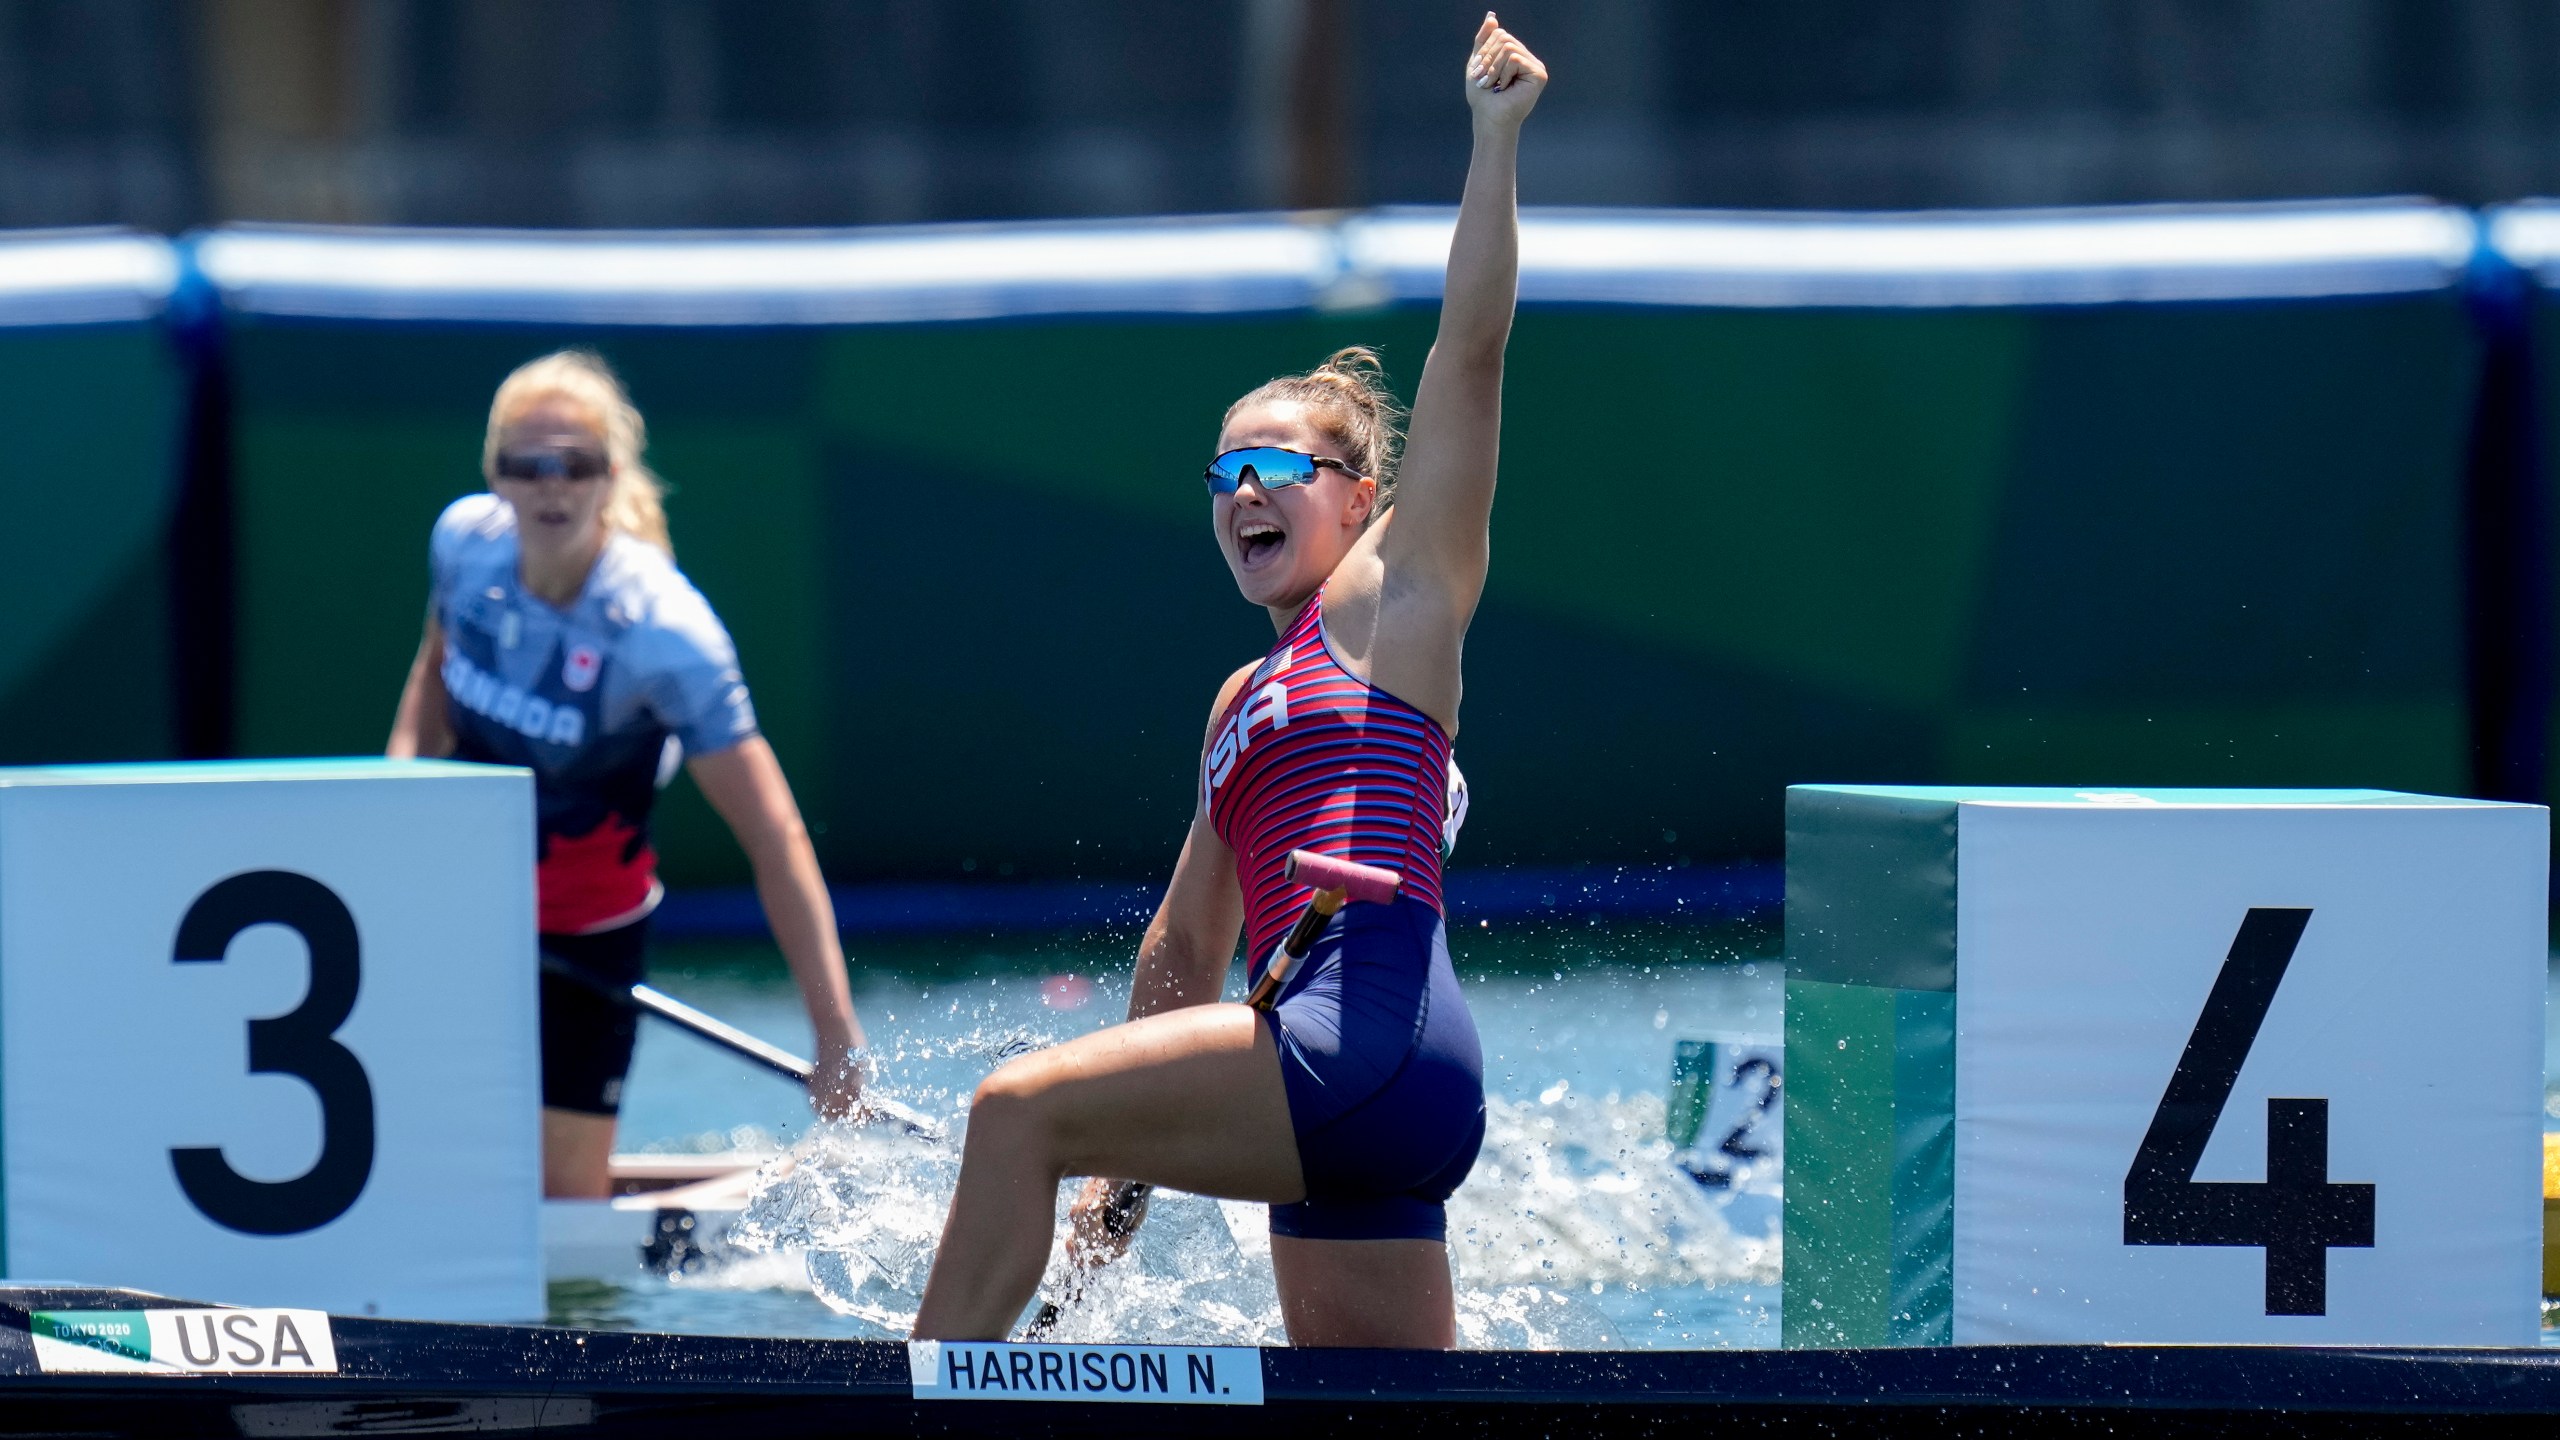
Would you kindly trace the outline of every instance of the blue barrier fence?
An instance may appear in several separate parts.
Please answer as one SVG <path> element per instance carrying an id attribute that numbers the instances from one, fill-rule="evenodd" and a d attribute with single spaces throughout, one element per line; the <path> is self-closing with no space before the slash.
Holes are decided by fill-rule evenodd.
<path id="1" fill-rule="evenodd" d="M 12 338 L 117 337 L 118 382 L 20 408 L 8 446 L 39 487 L 98 484 L 72 467 L 110 452 L 152 553 L 144 602 L 74 608 L 0 671 L 0 759 L 211 757 L 297 741 L 237 693 L 256 554 L 243 554 L 236 426 L 257 413 L 265 372 L 238 366 L 239 344 L 333 327 L 445 345 L 490 333 L 516 349 L 597 334 L 923 334 L 939 327 L 1193 323 L 1258 317 L 1321 328 L 1330 316 L 1389 316 L 1435 303 L 1449 214 L 1391 209 L 1326 221 L 1274 217 L 912 228 L 800 235 L 477 235 L 238 228 L 172 241 L 126 233 L 0 237 L 0 358 Z M 1921 312 L 2067 316 L 2300 306 L 2352 309 L 2441 295 L 2458 302 L 2469 347 L 2455 477 L 2458 542 L 2397 582 L 2446 612 L 2459 730 L 2450 783 L 2493 798 L 2545 799 L 2554 734 L 2552 452 L 2545 439 L 2560 410 L 2560 204 L 2525 203 L 2485 213 L 2400 202 L 2012 214 L 1804 216 L 1532 211 L 1523 218 L 1523 315 L 1821 312 L 1854 318 Z M 1496 820 L 1477 862 L 1452 876 L 1452 908 L 1487 919 L 1590 914 L 1767 919 L 1780 901 L 1766 841 L 1750 832 L 1692 863 L 1606 841 L 1615 863 L 1573 867 L 1507 838 Z M 1114 881 L 939 881 L 910 878 L 840 890 L 840 916 L 855 931 L 1078 928 L 1143 919 L 1153 888 Z M 1788 743 L 1762 745 L 1760 768 L 1811 779 L 1829 752 L 1909 767 L 1875 737 L 1921 722 L 1853 695 L 1827 712 L 1769 704 Z M 41 538 L 49 573 L 89 576 L 85 596 L 125 594 L 135 571 L 131 528 L 29 512 L 19 533 Z M 87 750 L 34 719 L 65 683 L 107 686 L 118 670 L 148 677 L 148 725 L 90 735 Z M 1515 798 L 1546 776 L 1553 736 L 1471 718 L 1469 749 Z M 672 900 L 663 918 L 671 933 L 754 933 L 761 925 L 746 891 L 701 884 Z M 2318 474 L 2284 477 L 2251 503 L 2278 506 L 2289 483 L 2306 515 L 2329 503 Z M 1572 771 L 1554 779 L 1557 814 L 1586 802 L 1607 777 Z M 2433 351 L 2349 357 L 2385 372 L 2444 368 Z M 348 390 L 351 424 L 388 415 L 379 392 Z M 1543 626 L 1572 608 L 1546 594 L 1518 608 Z M 25 347 L 21 374 L 65 373 L 70 364 Z M 804 752 L 851 748 L 811 719 Z M 2210 625 L 2158 643 L 2198 651 L 2218 632 Z M 780 684 L 769 722 L 788 732 L 793 704 Z M 1761 672 L 1699 671 L 1708 690 Z M 2281 626 L 2253 640 L 2272 655 L 2291 643 Z M 812 712 L 841 700 L 811 678 Z M 1875 708 L 1854 735 L 1833 721 Z"/>

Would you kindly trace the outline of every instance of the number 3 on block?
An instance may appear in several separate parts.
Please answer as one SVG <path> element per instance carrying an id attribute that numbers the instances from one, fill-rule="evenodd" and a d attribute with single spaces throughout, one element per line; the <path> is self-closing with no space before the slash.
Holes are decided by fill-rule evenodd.
<path id="1" fill-rule="evenodd" d="M 2371 1248 L 2375 1242 L 2375 1187 L 2370 1183 L 2329 1182 L 2327 1098 L 2269 1098 L 2264 1182 L 2197 1182 L 2196 1170 L 2310 918 L 2310 909 L 2252 908 L 2247 913 L 2124 1180 L 2124 1244 L 2265 1248 L 2265 1314 L 2324 1315 L 2328 1247 Z"/>
<path id="2" fill-rule="evenodd" d="M 297 932 L 308 946 L 310 981 L 304 1000 L 286 1015 L 248 1021 L 249 1072 L 291 1075 L 310 1085 L 320 1100 L 323 1136 L 319 1155 L 308 1172 L 284 1181 L 259 1181 L 240 1175 L 218 1147 L 178 1147 L 169 1153 L 182 1191 L 205 1216 L 233 1230 L 269 1237 L 315 1230 L 350 1210 L 369 1179 L 376 1144 L 372 1087 L 361 1063 L 335 1036 L 356 1005 L 360 983 L 360 941 L 355 919 L 339 896 L 316 879 L 289 871 L 257 871 L 230 876 L 199 896 L 180 923 L 172 957 L 176 963 L 220 963 L 235 937 L 257 924 L 280 924 Z"/>

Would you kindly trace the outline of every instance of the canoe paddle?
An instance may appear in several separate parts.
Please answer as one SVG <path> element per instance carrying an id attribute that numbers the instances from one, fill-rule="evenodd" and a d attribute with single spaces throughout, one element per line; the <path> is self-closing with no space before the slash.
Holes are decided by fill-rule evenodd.
<path id="1" fill-rule="evenodd" d="M 1266 1013 L 1273 1009 L 1283 986 L 1335 913 L 1350 900 L 1390 904 L 1399 894 L 1403 876 L 1394 870 L 1357 863 L 1302 849 L 1290 851 L 1284 865 L 1284 878 L 1314 886 L 1314 894 L 1270 960 L 1245 1003 Z M 1117 1241 L 1132 1233 L 1143 1219 L 1153 1186 L 1145 1182 L 1121 1181 L 1114 1184 L 1101 1205 L 1098 1220 L 1105 1236 Z M 1045 1341 L 1063 1316 L 1063 1308 L 1083 1298 L 1082 1274 L 1070 1276 L 1062 1301 L 1044 1301 L 1025 1331 L 1025 1342 Z"/>
<path id="2" fill-rule="evenodd" d="M 622 1006 L 659 1019 L 806 1087 L 815 1079 L 815 1065 L 644 983 L 615 986 L 550 953 L 541 955 L 543 973 L 565 979 Z M 944 1137 L 941 1129 L 932 1119 L 894 1100 L 865 1094 L 859 1099 L 859 1111 L 899 1126 L 910 1135 L 937 1142 Z"/>
<path id="3" fill-rule="evenodd" d="M 1336 912 L 1349 900 L 1390 904 L 1399 894 L 1403 876 L 1397 871 L 1343 860 L 1306 850 L 1292 850 L 1284 865 L 1284 878 L 1313 886 L 1315 890 L 1294 926 L 1274 954 L 1245 1003 L 1266 1013 L 1275 1006 L 1280 990 Z"/>

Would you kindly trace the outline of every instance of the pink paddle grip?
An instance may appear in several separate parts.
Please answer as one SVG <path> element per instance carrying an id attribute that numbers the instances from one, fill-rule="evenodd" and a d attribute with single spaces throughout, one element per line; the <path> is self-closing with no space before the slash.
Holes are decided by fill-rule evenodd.
<path id="1" fill-rule="evenodd" d="M 1306 850 L 1292 850 L 1287 858 L 1285 874 L 1288 878 L 1320 890 L 1341 890 L 1352 900 L 1374 903 L 1390 903 L 1398 896 L 1403 878 L 1397 871 L 1348 861 Z"/>

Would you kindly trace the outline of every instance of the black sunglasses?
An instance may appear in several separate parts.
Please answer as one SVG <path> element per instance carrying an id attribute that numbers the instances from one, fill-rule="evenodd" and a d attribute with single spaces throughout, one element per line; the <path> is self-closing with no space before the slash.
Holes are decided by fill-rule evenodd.
<path id="1" fill-rule="evenodd" d="M 588 481 L 604 477 L 611 469 L 609 457 L 601 450 L 580 446 L 563 446 L 535 449 L 503 450 L 493 459 L 493 473 L 497 478 L 528 483 L 556 476 L 574 482 Z"/>

